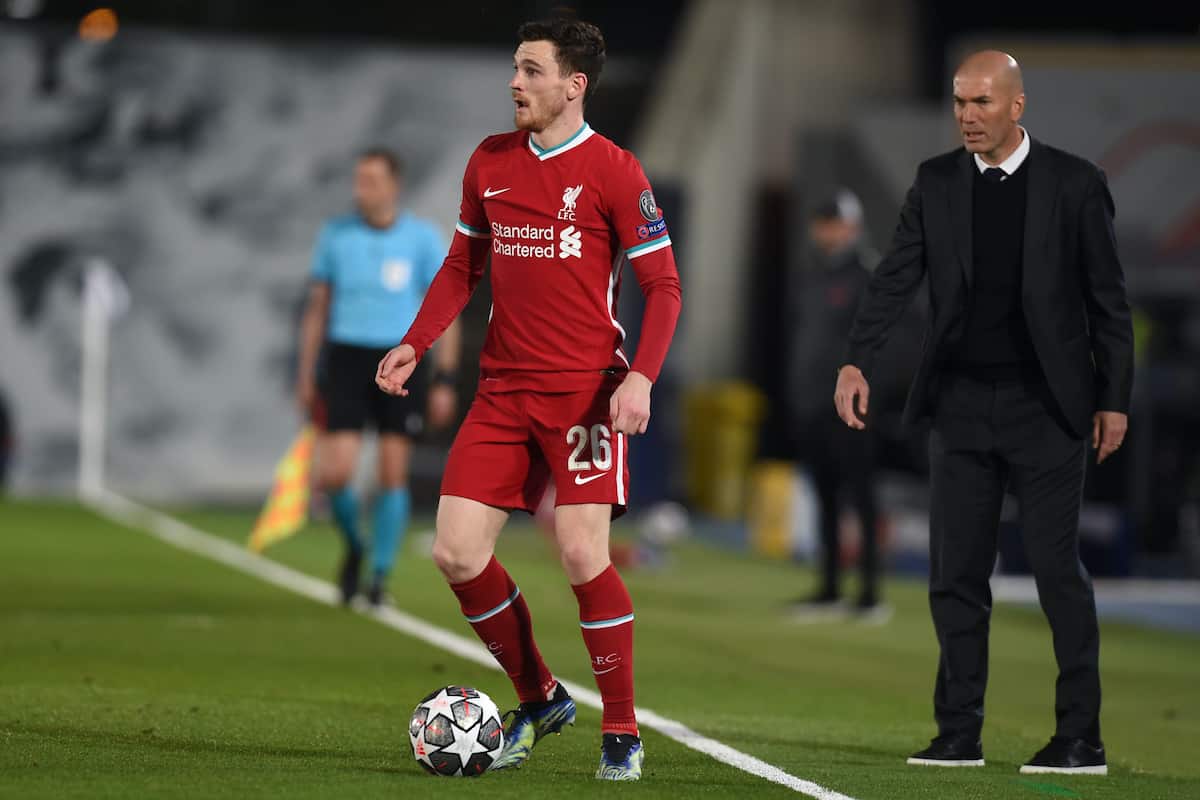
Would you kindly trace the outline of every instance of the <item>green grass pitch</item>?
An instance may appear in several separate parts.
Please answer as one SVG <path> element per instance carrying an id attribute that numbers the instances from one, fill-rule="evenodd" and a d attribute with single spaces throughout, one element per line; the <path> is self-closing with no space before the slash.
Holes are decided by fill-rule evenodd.
<path id="1" fill-rule="evenodd" d="M 605 786 L 592 779 L 598 756 L 598 711 L 581 707 L 577 727 L 539 745 L 526 769 L 467 781 L 427 777 L 410 758 L 405 725 L 414 703 L 439 685 L 465 682 L 486 691 L 505 709 L 515 701 L 504 676 L 444 653 L 357 614 L 319 604 L 172 547 L 69 503 L 0 500 L 0 798 L 416 797 L 799 797 L 789 790 L 711 760 L 648 729 L 646 772 L 640 785 Z M 689 542 L 679 549 L 666 570 L 626 573 L 636 606 L 638 703 L 795 775 L 862 800 L 925 798 L 1200 798 L 1200 639 L 1108 623 L 1102 626 L 1103 724 L 1110 765 L 1109 778 L 1020 776 L 1016 769 L 1052 733 L 1054 667 L 1048 630 L 1038 610 L 1001 606 L 993 616 L 985 769 L 953 770 L 907 767 L 903 759 L 934 733 L 929 711 L 936 647 L 921 583 L 896 580 L 886 588 L 897 614 L 888 625 L 795 625 L 787 620 L 782 603 L 811 587 L 810 572 Z M 529 600 L 542 652 L 557 675 L 592 686 L 571 592 L 542 539 L 521 523 L 502 536 L 499 554 Z M 472 634 L 432 564 L 411 539 L 391 585 L 398 607 L 459 634 Z M 317 524 L 267 553 L 289 566 L 329 579 L 338 557 L 338 541 L 327 525 Z M 242 543 L 254 516 L 209 510 L 176 515 L 202 529 Z"/>

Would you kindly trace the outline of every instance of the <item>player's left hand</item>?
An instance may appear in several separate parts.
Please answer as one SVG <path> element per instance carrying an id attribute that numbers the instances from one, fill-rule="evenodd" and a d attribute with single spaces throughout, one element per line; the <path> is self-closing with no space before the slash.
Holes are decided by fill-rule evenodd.
<path id="1" fill-rule="evenodd" d="M 453 387 L 439 383 L 431 388 L 429 393 L 427 414 L 430 426 L 435 429 L 441 429 L 453 422 L 457 406 L 457 395 Z"/>
<path id="2" fill-rule="evenodd" d="M 635 435 L 645 432 L 650 418 L 650 398 L 652 383 L 646 376 L 631 370 L 610 398 L 610 413 L 614 433 L 623 433 L 627 435 Z"/>
<path id="3" fill-rule="evenodd" d="M 1097 450 L 1097 464 L 1101 463 L 1119 448 L 1122 444 L 1127 431 L 1128 419 L 1125 413 L 1111 411 L 1097 411 L 1093 418 L 1093 426 L 1092 447 Z"/>

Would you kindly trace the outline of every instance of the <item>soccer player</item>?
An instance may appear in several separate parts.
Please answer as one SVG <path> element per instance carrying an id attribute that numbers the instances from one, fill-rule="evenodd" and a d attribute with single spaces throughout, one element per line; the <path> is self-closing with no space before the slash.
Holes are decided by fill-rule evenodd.
<path id="1" fill-rule="evenodd" d="M 376 607 L 383 601 L 386 585 L 409 514 L 408 469 L 413 438 L 424 426 L 417 391 L 406 397 L 390 397 L 379 392 L 372 379 L 379 360 L 411 324 L 444 255 L 444 239 L 433 224 L 399 209 L 403 167 L 396 154 L 378 147 L 361 153 L 354 170 L 355 213 L 333 218 L 323 226 L 315 247 L 309 295 L 301 327 L 297 398 L 302 413 L 313 417 L 321 429 L 317 449 L 317 485 L 330 496 L 333 516 L 346 544 L 338 579 L 343 601 L 348 604 L 358 591 L 365 546 L 359 530 L 359 503 L 351 486 L 365 425 L 370 422 L 378 431 L 378 492 L 375 503 L 368 601 Z M 428 402 L 429 423 L 437 428 L 453 420 L 457 399 L 453 388 L 459 352 L 458 327 L 454 326 L 438 347 Z M 322 380 L 317 380 L 317 361 L 324 340 L 325 349 Z M 413 388 L 424 388 L 418 379 Z"/>
<path id="2" fill-rule="evenodd" d="M 663 363 L 680 309 L 679 280 L 665 222 L 637 159 L 586 125 L 583 106 L 594 90 L 606 55 L 601 30 L 580 20 L 557 19 L 521 25 L 510 86 L 517 130 L 484 139 L 470 159 L 465 171 L 460 219 L 450 252 L 407 335 L 380 363 L 376 381 L 387 392 L 403 395 L 410 376 L 428 347 L 459 313 L 482 277 L 490 253 L 493 309 L 483 350 L 478 393 L 452 447 L 442 485 L 433 558 L 449 582 L 469 623 L 512 680 L 520 702 L 505 734 L 505 748 L 492 768 L 522 766 L 538 740 L 575 720 L 575 704 L 545 665 L 534 640 L 530 611 L 516 584 L 494 556 L 495 542 L 512 509 L 534 511 L 550 479 L 556 488 L 555 530 L 564 569 L 578 600 L 582 634 L 603 702 L 601 758 L 597 779 L 639 780 L 644 754 L 633 707 L 633 602 L 609 558 L 609 521 L 625 510 L 629 483 L 626 437 L 644 432 L 650 417 L 650 391 Z M 614 317 L 623 263 L 628 258 L 646 299 L 639 348 L 632 365 L 621 348 L 625 332 Z"/>

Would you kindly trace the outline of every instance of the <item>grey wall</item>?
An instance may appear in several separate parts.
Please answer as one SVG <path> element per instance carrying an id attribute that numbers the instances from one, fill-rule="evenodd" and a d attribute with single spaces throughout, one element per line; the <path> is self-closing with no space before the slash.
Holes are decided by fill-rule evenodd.
<path id="1" fill-rule="evenodd" d="M 77 459 L 80 267 L 93 255 L 107 258 L 128 282 L 133 306 L 113 327 L 108 467 L 110 484 L 146 497 L 179 498 L 261 491 L 299 422 L 290 402 L 296 327 L 313 237 L 322 218 L 350 208 L 350 171 L 356 150 L 379 142 L 399 149 L 411 166 L 408 206 L 438 222 L 448 237 L 457 215 L 462 173 L 468 155 L 483 136 L 510 127 L 509 53 L 458 53 L 341 46 L 288 45 L 132 31 L 105 45 L 41 37 L 48 33 L 0 27 L 0 388 L 12 408 L 18 441 L 13 476 L 16 491 L 38 492 L 70 489 Z"/>

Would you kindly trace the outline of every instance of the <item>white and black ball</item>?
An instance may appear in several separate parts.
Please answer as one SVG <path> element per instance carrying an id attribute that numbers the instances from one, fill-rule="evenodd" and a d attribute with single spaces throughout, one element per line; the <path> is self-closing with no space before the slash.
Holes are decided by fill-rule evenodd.
<path id="1" fill-rule="evenodd" d="M 410 719 L 409 732 L 414 758 L 428 773 L 450 777 L 475 777 L 486 772 L 503 748 L 502 718 L 496 704 L 484 693 L 467 686 L 448 686 L 439 689 L 424 698 L 416 707 Z"/>

